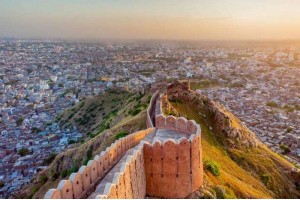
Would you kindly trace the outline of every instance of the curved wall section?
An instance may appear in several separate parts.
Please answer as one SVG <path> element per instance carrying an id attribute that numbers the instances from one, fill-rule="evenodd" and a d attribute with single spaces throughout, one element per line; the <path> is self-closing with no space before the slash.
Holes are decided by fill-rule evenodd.
<path id="1" fill-rule="evenodd" d="M 118 162 L 123 156 L 127 152 L 138 144 L 139 144 L 142 139 L 149 134 L 154 132 L 154 128 L 150 128 L 145 130 L 139 131 L 129 135 L 116 141 L 109 147 L 104 151 L 99 154 L 101 155 L 96 155 L 94 159 L 88 162 L 87 166 L 81 166 L 78 172 L 70 175 L 69 180 L 62 180 L 56 189 L 50 189 L 46 194 L 44 198 L 46 199 L 63 198 L 74 199 L 85 198 L 94 191 L 94 189 L 100 181 Z M 114 187 L 111 191 L 115 191 Z"/>

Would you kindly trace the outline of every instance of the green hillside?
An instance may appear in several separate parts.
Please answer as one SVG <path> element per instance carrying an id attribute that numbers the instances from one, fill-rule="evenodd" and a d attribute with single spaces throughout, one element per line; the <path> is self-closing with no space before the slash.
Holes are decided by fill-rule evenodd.
<path id="1" fill-rule="evenodd" d="M 204 167 L 205 171 L 204 178 L 205 183 L 203 188 L 190 196 L 193 198 L 253 198 L 298 198 L 300 194 L 295 185 L 291 180 L 289 172 L 294 166 L 279 155 L 273 152 L 260 142 L 257 148 L 253 147 L 249 148 L 233 148 L 226 146 L 222 140 L 225 139 L 219 127 L 217 127 L 216 118 L 209 108 L 205 107 L 208 103 L 204 104 L 198 100 L 189 101 L 188 98 L 183 98 L 180 94 L 176 93 L 177 99 L 174 97 L 170 103 L 174 110 L 175 109 L 179 116 L 183 116 L 189 119 L 193 119 L 201 125 L 202 133 L 202 143 Z M 240 129 L 244 128 L 236 117 L 232 113 L 226 112 L 235 128 Z M 184 91 L 182 95 L 188 96 L 190 92 Z M 248 134 L 252 134 L 248 128 Z"/>

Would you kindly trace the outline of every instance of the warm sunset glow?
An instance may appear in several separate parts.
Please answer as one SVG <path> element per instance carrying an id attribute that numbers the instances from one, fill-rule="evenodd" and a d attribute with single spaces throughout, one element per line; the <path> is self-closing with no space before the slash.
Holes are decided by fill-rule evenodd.
<path id="1" fill-rule="evenodd" d="M 114 38 L 127 39 L 186 39 L 207 40 L 280 39 L 300 39 L 300 1 L 296 0 L 191 0 L 187 1 L 177 0 L 156 0 L 152 1 L 144 0 L 55 0 L 48 1 L 32 0 L 21 1 L 10 0 L 0 0 L 0 37 L 45 38 L 90 39 Z"/>

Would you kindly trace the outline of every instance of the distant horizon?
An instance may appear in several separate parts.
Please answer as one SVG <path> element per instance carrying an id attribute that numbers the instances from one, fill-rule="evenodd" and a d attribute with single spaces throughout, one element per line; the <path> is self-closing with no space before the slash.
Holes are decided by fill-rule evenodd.
<path id="1" fill-rule="evenodd" d="M 97 42 L 102 41 L 125 41 L 123 42 L 132 41 L 161 41 L 190 42 L 300 42 L 300 38 L 298 39 L 238 39 L 234 40 L 234 39 L 229 40 L 223 39 L 224 40 L 218 39 L 183 39 L 153 38 L 61 38 L 31 37 L 20 37 L 4 36 L 0 36 L 0 40 L 43 40 L 64 41 L 93 41 Z"/>
<path id="2" fill-rule="evenodd" d="M 106 0 L 53 0 L 49 1 L 29 0 L 24 1 L 16 0 L 0 0 L 0 37 L 50 39 L 77 40 L 150 40 L 217 41 L 232 41 L 293 40 L 300 40 L 300 1 L 296 0 L 194 0 L 187 1 L 171 0 L 150 1 L 144 0 L 116 0 L 112 1 Z"/>

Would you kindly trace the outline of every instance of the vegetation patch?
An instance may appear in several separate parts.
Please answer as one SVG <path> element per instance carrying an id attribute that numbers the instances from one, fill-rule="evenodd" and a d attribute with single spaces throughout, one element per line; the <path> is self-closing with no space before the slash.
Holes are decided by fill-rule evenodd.
<path id="1" fill-rule="evenodd" d="M 125 132 L 121 132 L 116 135 L 116 140 L 120 139 L 121 138 L 126 137 L 128 134 L 128 132 L 127 132 L 123 131 Z"/>
<path id="2" fill-rule="evenodd" d="M 279 108 L 280 107 L 276 102 L 272 101 L 268 102 L 267 101 L 266 106 L 267 106 L 275 108 Z"/>
<path id="3" fill-rule="evenodd" d="M 212 160 L 208 159 L 209 160 L 205 160 L 204 163 L 205 168 L 210 171 L 213 175 L 218 176 L 220 175 L 220 169 L 219 164 Z"/>
<path id="4" fill-rule="evenodd" d="M 266 174 L 265 174 L 261 176 L 261 179 L 264 184 L 264 185 L 268 186 L 270 180 L 270 176 Z"/>
<path id="5" fill-rule="evenodd" d="M 211 87 L 215 87 L 220 85 L 218 81 L 216 80 L 215 80 L 211 79 L 213 80 L 204 80 L 194 81 L 190 83 L 190 86 L 192 90 L 203 89 L 209 88 Z"/>
<path id="6" fill-rule="evenodd" d="M 57 155 L 58 154 L 52 153 L 51 153 L 49 157 L 44 160 L 43 163 L 44 165 L 48 165 L 51 164 L 51 163 L 55 158 Z"/>
<path id="7" fill-rule="evenodd" d="M 30 154 L 30 151 L 26 148 L 22 147 L 24 148 L 21 148 L 18 152 L 18 154 L 22 157 Z"/>
<path id="8" fill-rule="evenodd" d="M 283 144 L 281 144 L 280 147 L 283 151 L 283 154 L 287 154 L 291 152 L 291 149 L 287 146 Z"/>
<path id="9" fill-rule="evenodd" d="M 0 181 L 0 188 L 4 187 L 5 185 L 4 181 Z"/>
<path id="10" fill-rule="evenodd" d="M 234 192 L 230 189 L 226 187 L 222 186 L 217 186 L 213 187 L 213 189 L 215 193 L 217 199 L 235 199 L 238 197 L 236 197 Z"/>

